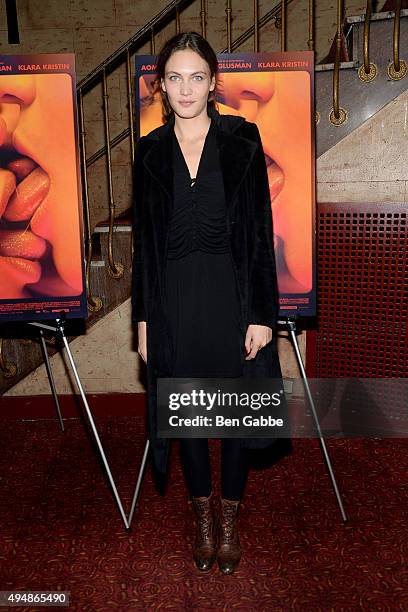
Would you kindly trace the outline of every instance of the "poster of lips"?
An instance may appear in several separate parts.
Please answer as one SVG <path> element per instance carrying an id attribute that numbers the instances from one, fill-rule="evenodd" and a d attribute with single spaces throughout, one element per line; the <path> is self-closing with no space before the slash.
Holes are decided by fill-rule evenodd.
<path id="1" fill-rule="evenodd" d="M 262 53 L 218 54 L 218 74 L 216 84 L 216 108 L 222 114 L 239 115 L 257 124 L 261 135 L 268 175 L 270 196 L 273 218 L 274 242 L 279 291 L 280 319 L 291 315 L 316 316 L 315 236 L 315 156 L 314 127 L 314 61 L 313 52 L 291 52 L 281 53 Z M 160 96 L 155 85 L 156 56 L 136 56 L 136 113 L 141 137 L 163 123 Z"/>
<path id="2" fill-rule="evenodd" d="M 73 54 L 38 54 L 28 55 L 0 56 L 0 322 L 6 321 L 87 317 L 84 265 L 84 250 L 75 86 L 75 66 Z"/>

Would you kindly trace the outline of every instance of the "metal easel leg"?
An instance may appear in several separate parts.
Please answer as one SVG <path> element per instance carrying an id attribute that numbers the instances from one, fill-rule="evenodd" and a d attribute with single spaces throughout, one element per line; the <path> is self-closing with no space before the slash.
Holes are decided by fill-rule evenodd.
<path id="1" fill-rule="evenodd" d="M 129 515 L 128 520 L 129 527 L 130 526 L 137 501 L 142 480 L 146 464 L 149 448 L 150 443 L 149 438 L 146 442 L 141 465 L 137 481 L 133 498 Z"/>
<path id="2" fill-rule="evenodd" d="M 61 430 L 65 432 L 65 429 L 61 412 L 55 383 L 51 367 L 49 360 L 48 353 L 44 336 L 44 332 L 41 328 L 38 333 L 40 333 L 41 345 L 44 361 L 49 381 L 57 413 L 58 418 L 60 423 Z"/>
<path id="3" fill-rule="evenodd" d="M 294 319 L 289 319 L 287 323 L 294 348 L 301 373 L 310 405 L 317 430 L 320 444 L 329 473 L 331 481 L 337 500 L 338 505 L 344 522 L 348 521 L 344 508 L 330 460 L 324 439 L 321 430 L 313 399 L 308 382 L 297 339 L 296 334 L 296 325 Z"/>
<path id="4" fill-rule="evenodd" d="M 110 483 L 121 515 L 126 528 L 129 529 L 129 524 L 126 517 L 121 500 L 118 493 L 109 465 L 101 442 L 96 428 L 92 413 L 88 404 L 86 396 L 80 380 L 76 366 L 66 337 L 64 331 L 63 325 L 60 320 L 56 320 L 58 331 L 61 335 L 70 363 L 77 385 L 81 395 L 92 430 Z"/>

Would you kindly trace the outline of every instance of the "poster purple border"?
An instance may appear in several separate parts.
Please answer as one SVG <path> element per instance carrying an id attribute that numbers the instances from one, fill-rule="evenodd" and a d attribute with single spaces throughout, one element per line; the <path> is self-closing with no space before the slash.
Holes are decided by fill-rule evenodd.
<path id="1" fill-rule="evenodd" d="M 310 218 L 310 224 L 306 227 L 300 227 L 298 232 L 308 232 L 307 238 L 311 245 L 310 267 L 311 271 L 311 290 L 306 292 L 298 290 L 292 293 L 280 290 L 279 297 L 280 308 L 279 318 L 284 319 L 290 316 L 311 317 L 316 316 L 316 237 L 315 216 L 316 212 L 315 161 L 315 121 L 314 98 L 314 52 L 304 51 L 306 52 L 284 52 L 218 54 L 219 68 L 219 73 L 238 72 L 287 72 L 300 71 L 308 73 L 309 92 L 310 100 L 308 116 L 306 120 L 310 122 L 310 140 L 307 144 L 310 154 L 310 190 L 305 199 L 305 206 L 310 207 L 308 218 Z M 135 98 L 136 114 L 136 130 L 140 133 L 140 113 L 141 105 L 147 101 L 141 98 L 139 82 L 141 76 L 147 76 L 154 77 L 156 68 L 156 56 L 145 55 L 135 57 L 136 79 L 136 94 Z M 217 102 L 222 102 L 222 98 L 217 98 Z M 299 257 L 304 255 L 299 252 Z"/>
<path id="2" fill-rule="evenodd" d="M 59 54 L 50 54 L 0 55 L 0 79 L 7 75 L 21 75 L 66 74 L 70 77 L 72 85 L 69 94 L 72 98 L 73 120 L 67 119 L 68 129 L 72 131 L 70 141 L 75 143 L 75 164 L 71 164 L 75 169 L 69 178 L 77 186 L 72 188 L 72 193 L 76 193 L 76 198 L 72 197 L 73 207 L 77 206 L 77 210 L 72 209 L 74 215 L 78 214 L 78 225 L 79 237 L 75 228 L 75 244 L 79 244 L 80 254 L 80 264 L 76 267 L 78 283 L 75 295 L 63 295 L 53 294 L 52 290 L 46 293 L 36 292 L 34 296 L 13 298 L 8 299 L 3 286 L 3 295 L 0 299 L 0 323 L 11 321 L 20 321 L 51 320 L 59 318 L 87 318 L 87 313 L 84 237 L 83 235 L 84 227 L 82 205 L 82 193 L 80 164 L 75 71 L 75 54 Z M 0 147 L 0 162 L 4 169 L 5 152 L 3 156 Z M 57 139 L 59 135 L 57 133 L 53 136 Z M 6 224 L 0 219 L 0 223 Z"/>

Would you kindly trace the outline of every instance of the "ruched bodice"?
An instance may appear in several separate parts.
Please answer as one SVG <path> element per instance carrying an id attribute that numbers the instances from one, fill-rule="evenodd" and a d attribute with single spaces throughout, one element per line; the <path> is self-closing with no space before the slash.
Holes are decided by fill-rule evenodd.
<path id="1" fill-rule="evenodd" d="M 170 230 L 168 252 L 168 259 L 177 259 L 197 250 L 209 253 L 224 253 L 228 251 L 228 239 L 225 220 L 225 200 L 223 180 L 220 165 L 214 126 L 211 122 L 205 141 L 197 173 L 195 180 L 190 177 L 189 171 L 175 133 L 173 132 L 174 199 L 174 207 L 170 225 Z"/>
<path id="2" fill-rule="evenodd" d="M 211 124 L 205 140 L 195 182 L 191 177 L 176 135 L 173 134 L 174 206 L 171 220 L 166 268 L 166 296 L 167 312 L 174 353 L 172 376 L 241 376 L 244 344 L 240 329 L 239 298 L 229 246 L 225 220 L 226 212 L 223 178 L 219 158 L 215 126 Z"/>

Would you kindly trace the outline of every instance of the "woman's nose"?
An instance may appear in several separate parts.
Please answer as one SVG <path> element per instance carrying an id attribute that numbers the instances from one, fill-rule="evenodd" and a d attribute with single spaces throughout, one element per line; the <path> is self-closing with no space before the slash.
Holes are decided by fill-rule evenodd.
<path id="1" fill-rule="evenodd" d="M 244 74 L 230 73 L 223 75 L 223 86 L 226 103 L 234 107 L 239 108 L 243 101 L 247 100 L 251 100 L 260 104 L 267 103 L 273 97 L 275 89 L 275 77 L 273 73 L 261 73 L 245 73 Z"/>
<path id="2" fill-rule="evenodd" d="M 182 95 L 186 95 L 190 94 L 192 90 L 191 85 L 187 80 L 187 82 L 181 81 L 180 90 L 180 91 Z"/>
<path id="3" fill-rule="evenodd" d="M 31 104 L 35 98 L 36 94 L 35 75 L 5 75 L 0 78 L 0 103 L 8 102 L 17 103 L 26 106 Z"/>

